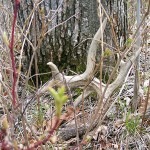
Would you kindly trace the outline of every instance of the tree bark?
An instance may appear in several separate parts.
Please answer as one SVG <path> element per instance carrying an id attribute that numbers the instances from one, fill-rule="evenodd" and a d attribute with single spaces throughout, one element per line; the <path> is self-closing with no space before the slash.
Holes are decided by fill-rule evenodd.
<path id="1" fill-rule="evenodd" d="M 99 25 L 98 8 L 98 4 L 97 0 L 47 0 L 41 1 L 25 0 L 21 2 L 18 17 L 18 25 L 23 29 L 23 33 L 26 33 L 31 20 L 31 26 L 27 35 L 28 41 L 26 41 L 24 48 L 24 52 L 27 60 L 26 63 L 26 70 L 28 69 L 29 65 L 28 65 L 33 53 L 33 48 L 30 43 L 30 42 L 36 47 L 36 51 L 38 60 L 38 68 L 40 73 L 46 72 L 50 71 L 46 64 L 50 61 L 57 65 L 60 70 L 69 69 L 79 72 L 84 71 L 86 64 L 86 58 L 88 49 L 91 42 L 91 39 L 98 29 L 100 24 Z M 116 34 L 117 42 L 116 46 L 113 39 L 112 30 L 110 23 L 108 23 L 104 34 L 104 40 L 108 45 L 104 47 L 104 49 L 108 47 L 109 49 L 113 50 L 112 46 L 116 48 L 117 45 L 121 47 L 123 42 L 124 43 L 127 37 L 127 5 L 125 0 L 119 0 L 121 1 L 113 0 L 101 0 L 102 4 L 106 10 L 108 14 L 112 17 L 113 22 L 115 26 L 114 27 Z M 34 64 L 32 67 L 32 74 L 36 73 Z M 99 61 L 100 54 L 98 50 L 97 55 Z M 8 7 L 10 2 L 5 2 Z M 22 36 L 20 40 L 22 40 L 26 37 Z M 3 2 L 3 0 L 0 1 Z"/>

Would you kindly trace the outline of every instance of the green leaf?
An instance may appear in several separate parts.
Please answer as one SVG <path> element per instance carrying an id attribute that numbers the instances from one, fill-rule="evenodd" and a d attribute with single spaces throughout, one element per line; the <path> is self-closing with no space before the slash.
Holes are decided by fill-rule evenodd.
<path id="1" fill-rule="evenodd" d="M 133 40 L 134 39 L 128 38 L 126 42 L 127 47 L 130 47 Z"/>
<path id="2" fill-rule="evenodd" d="M 104 57 L 108 57 L 111 56 L 112 52 L 109 48 L 106 48 L 104 52 Z"/>
<path id="3" fill-rule="evenodd" d="M 55 102 L 56 114 L 58 118 L 60 117 L 62 108 L 63 106 L 66 102 L 68 98 L 68 97 L 65 93 L 65 87 L 63 86 L 59 88 L 58 87 L 58 92 L 53 89 L 54 88 L 49 88 L 49 90 L 51 94 L 54 98 Z"/>

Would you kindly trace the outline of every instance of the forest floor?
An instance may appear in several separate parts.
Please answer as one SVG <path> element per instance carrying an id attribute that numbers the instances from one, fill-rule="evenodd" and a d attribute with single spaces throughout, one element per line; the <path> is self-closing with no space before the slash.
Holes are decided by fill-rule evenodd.
<path id="1" fill-rule="evenodd" d="M 131 108 L 131 104 L 133 97 L 134 75 L 134 68 L 131 70 L 129 75 L 122 88 L 115 92 L 111 100 L 112 105 L 111 105 L 109 110 L 106 114 L 104 121 L 98 126 L 96 128 L 94 127 L 90 130 L 86 137 L 84 136 L 90 124 L 92 115 L 95 110 L 97 106 L 97 99 L 94 94 L 85 99 L 82 103 L 84 105 L 80 105 L 75 110 L 70 101 L 67 102 L 64 107 L 60 119 L 61 120 L 55 132 L 48 142 L 43 146 L 47 149 L 77 149 L 77 144 L 79 144 L 82 149 L 88 149 L 111 150 L 118 149 L 122 150 L 126 149 L 133 150 L 150 150 L 150 97 L 148 100 L 147 109 L 145 117 L 143 119 L 143 114 L 146 102 L 148 96 L 149 78 L 150 74 L 149 70 L 150 68 L 145 69 L 145 58 L 147 62 L 149 59 L 150 51 L 148 54 L 142 53 L 141 56 L 141 74 L 140 97 L 138 109 L 137 113 L 132 113 Z M 28 121 L 27 136 L 30 146 L 36 142 L 36 138 L 41 139 L 46 135 L 49 130 L 53 127 L 56 121 L 56 117 L 54 113 L 55 107 L 54 101 L 49 92 L 44 94 L 43 96 L 39 98 L 40 104 L 35 96 L 31 101 L 31 94 L 29 91 L 26 95 L 30 102 L 24 113 Z M 19 120 L 16 124 L 16 137 L 17 141 L 23 146 L 25 142 L 23 138 L 24 134 L 23 128 L 19 125 L 23 123 Z M 79 92 L 77 89 L 73 94 L 75 98 Z M 43 149 L 39 147 L 38 149 Z"/>

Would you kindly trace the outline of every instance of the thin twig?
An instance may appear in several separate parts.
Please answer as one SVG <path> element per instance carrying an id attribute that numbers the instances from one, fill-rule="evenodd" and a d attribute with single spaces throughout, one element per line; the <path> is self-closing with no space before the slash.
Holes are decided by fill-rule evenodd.
<path id="1" fill-rule="evenodd" d="M 141 129 L 141 131 L 145 120 L 145 116 L 147 109 L 148 103 L 150 96 L 150 78 L 149 80 L 149 84 L 148 88 L 147 95 L 145 103 L 144 110 L 142 118 Z"/>
<path id="2" fill-rule="evenodd" d="M 73 104 L 74 112 L 74 117 L 75 121 L 76 133 L 77 141 L 77 145 L 79 145 L 79 136 L 78 127 L 77 120 L 76 111 L 76 107 L 74 106 L 72 94 L 70 88 L 67 83 L 65 77 L 64 79 L 64 75 L 63 73 L 63 77 L 64 83 L 65 85 L 71 100 L 72 106 Z"/>

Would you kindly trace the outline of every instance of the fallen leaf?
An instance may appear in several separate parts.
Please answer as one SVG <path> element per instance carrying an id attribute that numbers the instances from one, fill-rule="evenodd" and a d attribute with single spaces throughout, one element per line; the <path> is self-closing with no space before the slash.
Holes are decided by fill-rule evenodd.
<path id="1" fill-rule="evenodd" d="M 51 137 L 50 140 L 51 143 L 54 144 L 57 142 L 57 136 L 55 135 Z"/>
<path id="2" fill-rule="evenodd" d="M 68 121 L 74 118 L 74 108 L 72 107 L 67 107 L 66 110 L 66 112 L 62 114 L 61 114 L 58 125 L 57 125 L 56 129 L 60 126 L 63 121 Z M 56 117 L 58 116 L 52 116 L 54 117 L 50 120 L 46 121 L 46 124 L 45 121 L 43 125 L 46 131 L 50 131 L 55 125 L 58 118 Z M 77 113 L 79 110 L 80 109 L 77 109 Z"/>
<path id="3" fill-rule="evenodd" d="M 121 119 L 120 119 L 116 120 L 116 122 L 114 124 L 115 127 L 118 128 L 119 128 L 124 125 L 124 121 Z"/>

